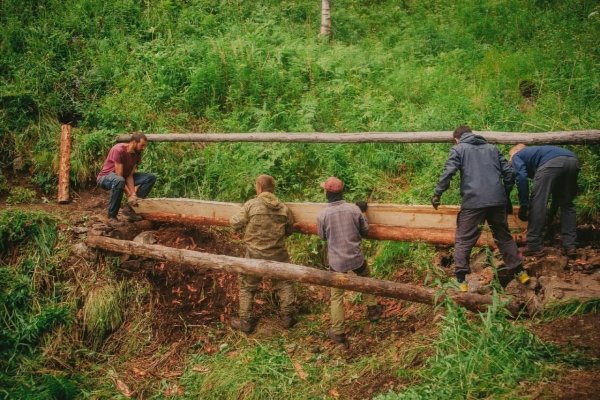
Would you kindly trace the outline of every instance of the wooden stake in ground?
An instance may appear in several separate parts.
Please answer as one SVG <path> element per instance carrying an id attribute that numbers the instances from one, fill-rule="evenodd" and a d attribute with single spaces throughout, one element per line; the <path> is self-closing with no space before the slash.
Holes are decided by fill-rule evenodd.
<path id="1" fill-rule="evenodd" d="M 432 305 L 444 301 L 445 295 L 436 293 L 433 289 L 418 286 L 327 271 L 286 263 L 264 260 L 250 259 L 205 253 L 156 245 L 144 244 L 131 241 L 119 240 L 101 236 L 88 236 L 86 243 L 91 247 L 119 253 L 129 254 L 147 258 L 189 265 L 204 269 L 213 269 L 233 273 L 240 273 L 263 277 L 269 277 L 281 280 L 293 281 L 329 287 L 333 287 L 414 302 Z M 472 293 L 455 293 L 447 295 L 458 304 L 472 311 L 482 311 L 493 301 L 491 296 Z"/>
<path id="2" fill-rule="evenodd" d="M 57 199 L 59 204 L 67 204 L 70 200 L 69 188 L 70 172 L 71 137 L 71 124 L 61 124 L 60 152 L 59 179 L 58 182 L 58 195 Z"/>

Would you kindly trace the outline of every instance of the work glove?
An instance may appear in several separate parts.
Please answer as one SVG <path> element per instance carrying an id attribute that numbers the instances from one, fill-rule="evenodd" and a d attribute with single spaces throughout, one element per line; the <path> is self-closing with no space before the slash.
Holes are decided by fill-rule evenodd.
<path id="1" fill-rule="evenodd" d="M 437 210 L 441 203 L 439 195 L 433 195 L 431 199 L 431 203 L 434 209 Z"/>
<path id="2" fill-rule="evenodd" d="M 518 218 L 523 221 L 528 221 L 528 207 L 526 206 L 521 206 L 518 213 Z"/>
<path id="3" fill-rule="evenodd" d="M 507 197 L 506 209 L 506 213 L 509 215 L 513 214 L 513 205 L 511 199 Z"/>
<path id="4" fill-rule="evenodd" d="M 355 204 L 363 213 L 367 211 L 368 207 L 367 202 L 363 201 L 357 201 Z"/>

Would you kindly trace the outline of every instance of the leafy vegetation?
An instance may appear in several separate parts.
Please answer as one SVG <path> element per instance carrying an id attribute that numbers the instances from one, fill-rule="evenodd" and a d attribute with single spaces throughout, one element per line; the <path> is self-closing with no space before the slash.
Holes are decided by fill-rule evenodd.
<path id="1" fill-rule="evenodd" d="M 21 204 L 27 204 L 35 202 L 37 196 L 35 191 L 31 189 L 23 187 L 15 187 L 10 193 L 5 202 L 10 205 Z"/>
<path id="2" fill-rule="evenodd" d="M 544 368 L 543 363 L 553 359 L 553 351 L 522 326 L 510 322 L 506 311 L 497 298 L 495 303 L 475 321 L 471 321 L 467 318 L 465 310 L 452 304 L 447 304 L 439 338 L 433 344 L 435 353 L 417 374 L 421 383 L 397 394 L 392 393 L 377 397 L 382 400 L 435 398 L 443 399 L 495 397 L 511 393 L 518 384 L 524 380 L 536 381 L 545 373 L 550 372 Z"/>
<path id="3" fill-rule="evenodd" d="M 151 132 L 338 131 L 389 131 L 448 130 L 465 121 L 478 130 L 535 131 L 596 128 L 600 119 L 597 37 L 600 33 L 599 7 L 595 1 L 557 2 L 510 0 L 483 2 L 472 0 L 427 2 L 405 1 L 381 1 L 373 4 L 347 0 L 334 4 L 332 41 L 318 40 L 319 4 L 313 0 L 244 2 L 197 0 L 190 3 L 72 0 L 28 4 L 25 8 L 19 1 L 3 1 L 0 28 L 4 57 L 0 63 L 0 119 L 2 160 L 20 160 L 19 168 L 32 168 L 36 183 L 46 191 L 54 190 L 57 165 L 58 131 L 57 115 L 78 119 L 74 145 L 72 181 L 76 186 L 91 183 L 115 134 L 135 130 Z M 449 145 L 280 145 L 218 144 L 203 146 L 163 144 L 150 146 L 143 167 L 161 175 L 154 194 L 240 201 L 252 195 L 252 178 L 259 173 L 271 173 L 278 181 L 283 199 L 323 200 L 317 182 L 328 175 L 338 175 L 348 184 L 348 198 L 376 201 L 422 203 L 428 199 Z M 598 218 L 598 148 L 574 147 L 583 162 L 582 194 L 578 204 L 582 217 Z M 455 188 L 442 199 L 447 203 L 458 203 L 458 194 Z M 527 98 L 519 92 L 523 82 L 530 82 L 533 88 Z"/>
<path id="4" fill-rule="evenodd" d="M 76 383 L 63 373 L 38 373 L 38 369 L 44 362 L 41 346 L 47 334 L 53 332 L 57 327 L 69 325 L 72 319 L 72 310 L 64 301 L 64 295 L 56 278 L 56 261 L 53 248 L 57 244 L 56 221 L 50 214 L 7 210 L 0 213 L 0 303 L 4 306 L 0 307 L 0 388 L 0 394 L 7 398 L 32 398 L 36 399 L 51 398 L 73 398 L 78 392 Z M 18 261 L 7 265 L 4 260 L 16 256 Z"/>
<path id="5" fill-rule="evenodd" d="M 77 120 L 71 159 L 71 183 L 75 188 L 91 185 L 116 134 L 127 132 L 209 132 L 316 131 L 329 132 L 450 130 L 463 122 L 478 130 L 539 131 L 598 128 L 600 120 L 600 47 L 600 9 L 596 1 L 499 0 L 379 1 L 340 0 L 334 3 L 332 40 L 318 39 L 319 1 L 157 0 L 53 0 L 28 2 L 5 0 L 0 3 L 0 193 L 8 191 L 4 176 L 12 170 L 46 193 L 56 190 L 60 119 Z M 56 220 L 47 214 L 9 210 L 0 212 L 0 315 L 0 396 L 18 398 L 116 397 L 113 372 L 92 366 L 88 374 L 63 365 L 96 365 L 118 352 L 127 359 L 143 349 L 150 337 L 146 316 L 137 312 L 148 288 L 142 283 L 122 283 L 108 272 L 91 270 L 67 283 L 58 261 L 64 256 L 57 247 Z M 214 355 L 192 354 L 180 381 L 188 398 L 218 398 L 320 397 L 339 382 L 354 382 L 372 374 L 392 372 L 414 386 L 399 394 L 389 393 L 382 398 L 510 396 L 517 382 L 546 375 L 554 354 L 517 323 L 507 321 L 498 305 L 475 321 L 447 303 L 440 336 L 426 347 L 418 343 L 397 352 L 394 346 L 348 363 L 317 353 L 303 361 L 308 380 L 299 379 L 288 344 L 320 329 L 319 321 L 305 321 L 309 328 L 290 338 L 243 342 L 235 336 Z M 350 145 L 272 144 L 150 144 L 141 167 L 160 176 L 153 195 L 242 202 L 252 196 L 254 176 L 266 172 L 278 179 L 278 194 L 285 200 L 324 201 L 318 181 L 335 174 L 347 182 L 347 200 L 426 204 L 447 155 L 449 144 L 372 144 Z M 375 277 L 388 278 L 398 267 L 411 266 L 429 285 L 439 281 L 439 272 L 430 266 L 433 249 L 425 245 L 365 242 Z M 572 146 L 582 162 L 578 215 L 587 222 L 600 220 L 600 147 Z M 323 245 L 318 239 L 295 235 L 291 241 L 293 262 L 324 268 Z M 17 188 L 8 195 L 8 204 L 27 203 L 36 199 L 34 190 Z M 123 321 L 133 322 L 125 340 L 105 340 L 121 328 Z M 79 308 L 85 309 L 85 326 L 67 333 Z M 556 314 L 597 310 L 597 304 L 567 306 Z M 456 181 L 441 201 L 448 204 L 460 201 Z M 426 350 L 434 353 L 417 372 L 413 363 Z M 522 82 L 532 83 L 532 95 L 521 94 Z M 159 399 L 168 383 L 151 391 Z"/>

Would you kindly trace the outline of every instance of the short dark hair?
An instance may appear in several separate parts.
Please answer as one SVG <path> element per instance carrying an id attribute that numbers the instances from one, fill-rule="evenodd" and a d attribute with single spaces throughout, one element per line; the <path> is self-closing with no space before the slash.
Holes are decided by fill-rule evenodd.
<path id="1" fill-rule="evenodd" d="M 146 135 L 140 132 L 136 132 L 131 135 L 130 142 L 134 140 L 137 144 L 138 143 L 142 140 L 148 141 Z"/>
<path id="2" fill-rule="evenodd" d="M 256 183 L 263 191 L 273 193 L 275 189 L 276 185 L 275 179 L 271 176 L 270 175 L 262 174 L 263 175 L 259 175 L 256 179 Z"/>
<path id="3" fill-rule="evenodd" d="M 460 139 L 464 133 L 468 133 L 472 132 L 471 128 L 467 125 L 460 125 L 454 130 L 453 134 L 453 138 L 458 139 Z"/>

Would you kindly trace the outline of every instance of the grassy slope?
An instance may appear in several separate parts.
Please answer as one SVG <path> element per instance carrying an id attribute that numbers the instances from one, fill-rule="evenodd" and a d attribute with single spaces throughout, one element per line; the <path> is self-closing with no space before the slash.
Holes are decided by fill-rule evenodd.
<path id="1" fill-rule="evenodd" d="M 55 117 L 60 112 L 82 115 L 75 146 L 73 183 L 86 183 L 95 174 L 113 134 L 126 131 L 365 131 L 449 130 L 465 121 L 480 130 L 535 131 L 598 128 L 600 117 L 597 38 L 600 34 L 600 19 L 595 1 L 474 1 L 340 1 L 333 6 L 333 41 L 327 42 L 318 39 L 319 3 L 314 1 L 195 1 L 185 4 L 171 1 L 135 2 L 85 0 L 41 3 L 3 2 L 0 33 L 3 49 L 0 71 L 3 81 L 0 91 L 4 167 L 16 156 L 31 160 L 38 185 L 53 191 L 58 139 Z M 161 174 L 156 194 L 242 201 L 252 195 L 252 176 L 267 172 L 278 178 L 282 195 L 288 199 L 320 199 L 317 180 L 333 173 L 347 180 L 351 197 L 383 201 L 426 202 L 449 146 L 445 145 L 374 145 L 346 146 L 222 144 L 203 149 L 187 145 L 153 145 L 143 167 Z M 598 150 L 576 149 L 586 163 L 580 209 L 588 215 L 598 212 Z M 519 95 L 519 81 L 532 80 L 540 91 L 533 107 Z M 446 202 L 458 202 L 455 190 L 448 195 Z M 394 177 L 402 177 L 402 184 L 388 182 Z"/>
<path id="2" fill-rule="evenodd" d="M 273 131 L 448 130 L 465 121 L 477 129 L 529 131 L 596 128 L 600 125 L 599 20 L 597 2 L 591 1 L 391 1 L 338 1 L 333 4 L 333 40 L 324 43 L 316 35 L 319 23 L 319 1 L 155 1 L 30 1 L 2 1 L 0 13 L 0 168 L 9 167 L 14 160 L 33 171 L 33 183 L 50 192 L 55 186 L 59 129 L 55 117 L 60 112 L 82 115 L 76 135 L 72 178 L 74 185 L 86 185 L 98 170 L 113 135 L 125 131 Z M 259 173 L 270 173 L 279 180 L 282 198 L 300 200 L 321 200 L 316 181 L 334 173 L 347 181 L 351 199 L 369 197 L 372 201 L 426 202 L 446 155 L 448 145 L 271 145 L 221 144 L 201 148 L 184 144 L 151 146 L 143 165 L 162 176 L 155 194 L 241 201 L 252 195 L 252 178 Z M 268 360 L 286 371 L 284 375 L 253 369 L 257 380 L 267 377 L 284 391 L 302 388 L 316 397 L 324 389 L 344 381 L 347 371 L 334 359 L 310 370 L 310 386 L 298 381 L 284 357 L 284 344 L 276 340 L 242 347 L 233 365 L 244 371 L 244 357 Z M 600 153 L 598 148 L 575 147 L 584 164 L 578 207 L 582 216 L 597 219 L 600 202 Z M 390 365 L 404 373 L 397 354 L 382 353 L 376 359 L 362 358 L 348 368 L 352 375 Z M 219 371 L 227 371 L 231 359 L 218 356 L 209 362 L 214 373 L 202 379 L 187 371 L 180 383 L 190 392 L 206 379 L 220 382 Z M 535 105 L 528 105 L 518 92 L 520 80 L 533 80 L 540 90 Z M 246 391 L 242 382 L 225 383 L 213 393 Z M 398 260 L 394 256 L 380 266 L 383 274 L 396 267 Z M 440 343 L 440 364 L 428 364 L 434 370 L 443 366 L 448 354 Z M 378 250 L 382 255 L 410 251 L 389 246 Z M 455 187 L 443 199 L 447 202 L 459 202 Z M 253 393 L 258 397 L 271 389 L 259 385 Z M 49 386 L 70 387 L 70 382 L 51 382 Z M 299 243 L 297 252 L 301 258 L 307 243 Z M 109 381 L 104 395 L 115 389 Z M 515 337 L 529 340 L 520 330 Z M 506 393 L 505 386 L 493 393 Z"/>

